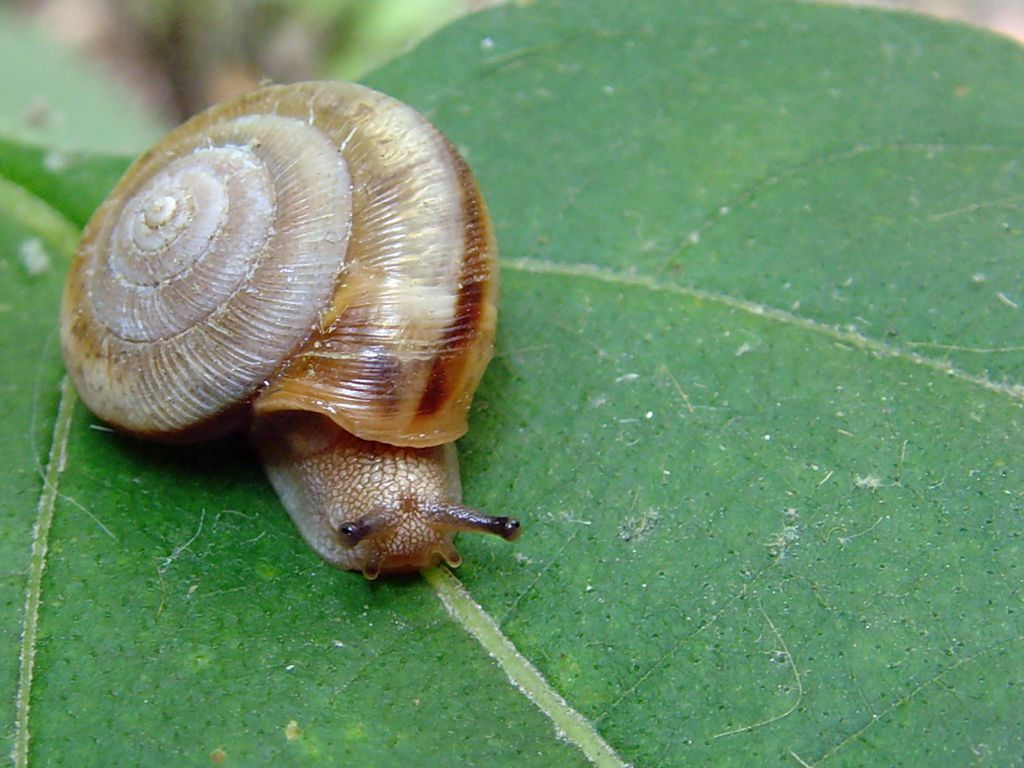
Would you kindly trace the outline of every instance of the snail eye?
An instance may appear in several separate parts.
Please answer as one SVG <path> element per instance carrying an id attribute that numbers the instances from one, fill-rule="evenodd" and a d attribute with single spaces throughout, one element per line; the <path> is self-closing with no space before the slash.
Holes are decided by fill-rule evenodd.
<path id="1" fill-rule="evenodd" d="M 338 527 L 337 531 L 343 543 L 350 547 L 354 547 L 360 543 L 372 530 L 372 526 L 365 523 L 355 522 L 345 522 Z"/>

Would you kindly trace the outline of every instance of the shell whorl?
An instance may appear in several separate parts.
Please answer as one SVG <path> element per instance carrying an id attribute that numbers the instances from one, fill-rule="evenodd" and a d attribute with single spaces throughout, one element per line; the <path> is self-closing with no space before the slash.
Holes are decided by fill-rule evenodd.
<path id="1" fill-rule="evenodd" d="M 310 83 L 265 88 L 201 114 L 179 128 L 134 164 L 88 225 L 69 276 L 62 313 L 62 341 L 69 370 L 86 404 L 105 420 L 126 431 L 169 439 L 191 439 L 238 426 L 253 401 L 257 412 L 301 410 L 320 411 L 360 438 L 406 445 L 431 445 L 455 439 L 465 431 L 465 411 L 491 352 L 496 312 L 495 254 L 489 221 L 472 177 L 450 145 L 416 111 L 382 94 L 351 84 Z"/>

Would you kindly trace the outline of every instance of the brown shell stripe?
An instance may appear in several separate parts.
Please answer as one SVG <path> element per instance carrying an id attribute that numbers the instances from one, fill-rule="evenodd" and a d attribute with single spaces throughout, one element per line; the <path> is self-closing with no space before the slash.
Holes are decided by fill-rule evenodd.
<path id="1" fill-rule="evenodd" d="M 490 229 L 491 225 L 479 191 L 468 167 L 459 154 L 449 147 L 458 177 L 464 220 L 464 238 L 462 263 L 459 280 L 459 288 L 454 315 L 443 336 L 442 349 L 458 350 L 459 354 L 442 354 L 435 360 L 427 379 L 417 410 L 419 417 L 429 417 L 443 409 L 449 399 L 459 393 L 461 381 L 466 368 L 473 364 L 472 356 L 466 353 L 464 340 L 472 338 L 480 326 L 489 287 L 492 291 L 495 278 L 489 260 L 493 258 Z"/>

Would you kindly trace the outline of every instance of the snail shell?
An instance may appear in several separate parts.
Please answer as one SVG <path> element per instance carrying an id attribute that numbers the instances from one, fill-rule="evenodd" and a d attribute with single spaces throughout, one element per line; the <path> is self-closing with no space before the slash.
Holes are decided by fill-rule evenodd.
<path id="1" fill-rule="evenodd" d="M 516 520 L 486 516 L 462 506 L 454 440 L 464 434 L 469 403 L 492 353 L 497 310 L 496 248 L 486 208 L 470 170 L 452 146 L 415 110 L 378 92 L 345 82 L 266 87 L 206 111 L 183 124 L 133 164 L 89 222 L 69 274 L 62 305 L 61 338 L 67 368 L 82 399 L 95 414 L 120 430 L 151 439 L 187 442 L 248 426 L 272 482 L 306 540 L 327 562 L 374 576 L 460 560 L 451 540 L 457 530 L 487 531 L 511 539 L 519 532 Z"/>

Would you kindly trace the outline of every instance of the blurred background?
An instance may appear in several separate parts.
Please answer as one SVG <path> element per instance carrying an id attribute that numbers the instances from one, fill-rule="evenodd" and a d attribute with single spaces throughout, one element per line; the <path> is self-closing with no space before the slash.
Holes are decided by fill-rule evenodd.
<path id="1" fill-rule="evenodd" d="M 0 0 L 0 68 L 15 74 L 0 101 L 0 134 L 46 143 L 75 145 L 74 131 L 59 124 L 60 114 L 50 102 L 86 97 L 76 92 L 57 97 L 32 91 L 35 82 L 60 80 L 61 68 L 84 66 L 97 70 L 125 105 L 124 119 L 132 124 L 126 135 L 152 134 L 155 138 L 167 127 L 215 102 L 253 87 L 262 80 L 289 81 L 319 77 L 355 79 L 457 17 L 498 3 L 502 0 L 236 0 L 227 3 L 204 0 Z M 874 5 L 954 18 L 1024 40 L 1024 3 L 1019 0 L 838 0 L 853 5 Z M 55 58 L 35 60 L 42 47 L 58 48 Z M 117 127 L 111 128 L 110 147 L 119 147 Z"/>
<path id="2" fill-rule="evenodd" d="M 142 94 L 155 111 L 174 122 L 241 91 L 250 89 L 262 80 L 292 81 L 330 74 L 332 78 L 353 79 L 414 44 L 418 40 L 457 17 L 495 4 L 496 0 L 236 0 L 227 3 L 196 0 L 7 0 L 7 4 L 22 18 L 64 46 L 97 63 L 125 88 Z"/>

